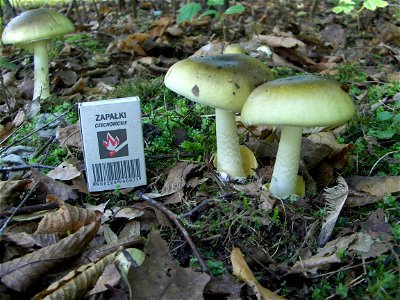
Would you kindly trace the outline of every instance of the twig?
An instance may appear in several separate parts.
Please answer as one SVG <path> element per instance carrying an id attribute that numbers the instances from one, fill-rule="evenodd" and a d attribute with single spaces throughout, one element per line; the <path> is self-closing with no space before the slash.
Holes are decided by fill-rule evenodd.
<path id="1" fill-rule="evenodd" d="M 17 140 L 15 140 L 10 144 L 6 147 L 0 150 L 0 154 L 4 152 L 10 148 L 14 145 L 20 142 L 38 132 L 46 128 L 51 124 L 65 116 L 68 113 L 74 108 L 76 107 L 76 103 L 69 108 L 69 109 L 59 116 L 52 120 L 47 123 L 41 127 L 28 134 L 21 138 Z"/>
<path id="2" fill-rule="evenodd" d="M 215 200 L 215 199 L 205 199 L 203 202 L 189 211 L 180 215 L 179 217 L 180 219 L 185 218 L 187 218 L 191 216 L 197 211 Z M 221 199 L 230 197 L 231 196 L 236 194 L 234 193 L 229 193 L 221 195 L 217 197 L 215 198 L 217 199 Z"/>
<path id="3" fill-rule="evenodd" d="M 26 165 L 11 167 L 4 167 L 0 168 L 0 173 L 3 172 L 17 171 L 29 169 L 33 168 L 36 169 L 54 169 L 54 167 L 52 166 L 36 164 L 31 164 L 33 165 Z"/>
<path id="4" fill-rule="evenodd" d="M 15 214 L 16 215 L 24 214 L 28 214 L 37 212 L 55 209 L 59 208 L 59 204 L 55 202 L 48 202 L 50 203 L 45 203 L 41 204 L 28 206 L 20 208 Z M 0 218 L 1 218 L 12 215 L 15 211 L 15 209 L 11 209 L 9 210 L 0 212 Z M 74 201 L 68 201 L 68 203 L 72 203 Z"/>
<path id="5" fill-rule="evenodd" d="M 400 151 L 396 150 L 397 151 L 392 151 L 387 153 L 378 159 L 375 163 L 371 169 L 369 173 L 369 175 L 370 177 L 375 168 L 379 163 L 382 160 L 389 155 L 400 152 Z"/>
<path id="6" fill-rule="evenodd" d="M 129 262 L 131 263 L 131 267 L 137 268 L 138 266 L 137 262 L 133 259 L 133 258 L 125 248 L 123 248 L 122 251 L 123 254 L 128 261 Z"/>
<path id="7" fill-rule="evenodd" d="M 38 150 L 34 153 L 32 158 L 37 158 L 48 146 L 52 144 L 56 137 L 54 136 L 52 137 Z"/>
<path id="8" fill-rule="evenodd" d="M 159 203 L 153 199 L 145 195 L 142 192 L 138 191 L 135 194 L 138 198 L 147 202 L 147 203 L 161 211 L 167 218 L 175 224 L 182 233 L 185 239 L 191 248 L 195 257 L 196 257 L 202 270 L 208 274 L 210 274 L 210 272 L 204 261 L 198 251 L 196 246 L 195 245 L 189 234 L 182 224 L 180 222 L 174 213 L 170 211 Z"/>
<path id="9" fill-rule="evenodd" d="M 8 224 L 16 214 L 21 208 L 23 204 L 27 201 L 35 190 L 39 183 L 40 182 L 38 182 L 34 184 L 34 185 L 19 204 L 14 211 L 8 218 L 0 229 L 0 239 L 2 236 L 4 231 Z"/>

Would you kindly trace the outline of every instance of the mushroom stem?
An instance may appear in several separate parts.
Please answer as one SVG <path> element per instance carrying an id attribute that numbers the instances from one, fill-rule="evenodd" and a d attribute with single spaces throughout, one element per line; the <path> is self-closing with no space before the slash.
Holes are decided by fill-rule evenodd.
<path id="1" fill-rule="evenodd" d="M 34 88 L 33 99 L 38 99 L 36 98 L 45 99 L 50 96 L 49 81 L 49 64 L 48 66 L 49 61 L 48 57 L 47 46 L 48 40 L 41 40 L 37 41 L 33 44 L 34 62 Z"/>
<path id="2" fill-rule="evenodd" d="M 244 173 L 240 151 L 239 143 L 239 139 L 237 131 L 235 113 L 220 109 L 216 109 L 216 127 L 217 149 L 217 171 L 226 173 L 235 179 L 242 179 L 246 177 Z"/>
<path id="3" fill-rule="evenodd" d="M 296 183 L 299 166 L 300 155 L 302 136 L 302 127 L 284 126 L 281 129 L 281 136 L 271 181 L 270 186 L 270 191 L 276 196 L 283 198 L 291 194 L 295 194 Z"/>

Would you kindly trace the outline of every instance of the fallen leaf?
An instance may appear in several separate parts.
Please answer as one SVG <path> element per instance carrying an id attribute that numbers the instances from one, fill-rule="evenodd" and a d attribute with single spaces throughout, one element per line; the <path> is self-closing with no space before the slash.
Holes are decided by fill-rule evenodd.
<path id="1" fill-rule="evenodd" d="M 56 234 L 31 234 L 24 232 L 18 233 L 7 233 L 5 236 L 7 240 L 22 248 L 32 251 L 33 250 L 37 250 L 37 248 L 41 248 L 49 246 L 58 242 L 61 238 Z"/>
<path id="2" fill-rule="evenodd" d="M 96 234 L 100 226 L 99 217 L 95 221 L 88 225 L 83 227 L 77 232 L 66 237 L 55 244 L 38 250 L 16 259 L 0 264 L 0 277 L 2 282 L 11 289 L 18 291 L 24 291 L 37 280 L 41 278 L 44 274 L 49 273 L 60 268 L 66 260 L 83 251 Z"/>
<path id="3" fill-rule="evenodd" d="M 272 47 L 279 47 L 290 48 L 305 47 L 305 44 L 301 41 L 295 38 L 291 37 L 285 37 L 270 35 L 257 35 L 257 38 L 260 43 L 265 43 L 267 46 Z"/>
<path id="4" fill-rule="evenodd" d="M 357 234 L 353 234 L 347 236 L 341 237 L 329 242 L 322 248 L 318 249 L 318 253 L 308 258 L 299 260 L 289 269 L 288 274 L 304 274 L 309 273 L 313 274 L 319 269 L 327 268 L 334 263 L 340 262 L 340 259 L 337 254 L 338 251 L 342 251 L 348 249 L 349 245 L 355 240 Z"/>
<path id="5" fill-rule="evenodd" d="M 393 246 L 390 244 L 374 238 L 367 233 L 359 232 L 357 235 L 356 241 L 349 247 L 349 250 L 357 252 L 364 260 L 371 257 L 378 257 L 392 248 Z"/>
<path id="6" fill-rule="evenodd" d="M 269 299 L 273 300 L 286 299 L 265 288 L 257 281 L 247 264 L 244 258 L 242 253 L 239 248 L 233 248 L 231 254 L 232 269 L 234 275 L 245 282 L 252 289 L 256 296 L 258 300 L 269 300 Z"/>
<path id="7" fill-rule="evenodd" d="M 10 180 L 8 181 L 0 181 L 0 211 L 6 210 L 6 209 L 10 208 L 10 206 L 14 204 L 16 198 L 22 190 L 26 188 L 31 181 L 32 180 Z"/>
<path id="8" fill-rule="evenodd" d="M 66 203 L 62 203 L 57 211 L 47 213 L 39 223 L 38 227 L 35 233 L 37 234 L 42 233 L 56 233 L 62 236 L 78 231 L 81 227 L 85 226 L 91 223 L 95 220 L 96 216 L 96 212 L 95 211 L 82 208 L 70 205 Z"/>
<path id="9" fill-rule="evenodd" d="M 205 294 L 211 297 L 219 299 L 239 300 L 241 299 L 240 294 L 241 286 L 234 277 L 229 274 L 224 274 L 224 275 L 212 278 L 205 288 Z"/>
<path id="10" fill-rule="evenodd" d="M 43 184 L 47 190 L 48 193 L 59 197 L 62 201 L 70 199 L 78 199 L 78 193 L 71 187 L 59 181 L 57 181 L 47 176 L 42 174 L 38 171 L 34 169 L 31 170 L 34 180 L 34 182 L 39 182 L 43 183 Z"/>
<path id="11" fill-rule="evenodd" d="M 199 167 L 198 165 L 186 162 L 179 162 L 169 170 L 167 178 L 160 192 L 158 193 L 156 192 L 144 194 L 147 196 L 152 198 L 156 198 L 165 196 L 170 195 L 180 190 L 185 186 L 187 177 L 194 171 Z"/>
<path id="12" fill-rule="evenodd" d="M 143 209 L 139 209 L 131 207 L 125 207 L 120 209 L 114 214 L 114 218 L 125 218 L 129 220 L 132 220 L 137 218 L 143 215 L 144 213 Z"/>
<path id="13" fill-rule="evenodd" d="M 392 226 L 384 220 L 386 219 L 385 212 L 382 208 L 378 208 L 377 210 L 370 215 L 366 221 L 360 223 L 361 227 L 364 232 L 368 234 L 372 237 L 378 240 L 386 242 L 390 242 L 392 239 Z"/>
<path id="14" fill-rule="evenodd" d="M 84 296 L 95 284 L 97 280 L 103 272 L 106 266 L 113 262 L 116 252 L 115 253 L 110 254 L 96 262 L 81 266 L 76 270 L 70 272 L 66 275 L 52 284 L 45 290 L 34 296 L 32 299 L 36 300 L 45 298 L 52 299 L 78 299 Z"/>
<path id="15" fill-rule="evenodd" d="M 400 191 L 400 176 L 394 176 L 372 177 L 357 176 L 353 176 L 348 178 L 349 186 L 353 189 L 359 191 L 366 192 L 372 195 L 377 196 L 383 196 L 387 194 L 395 193 Z"/>
<path id="16" fill-rule="evenodd" d="M 326 188 L 325 190 L 324 197 L 327 203 L 327 210 L 328 214 L 322 224 L 322 226 L 318 241 L 319 246 L 324 246 L 330 238 L 332 234 L 335 225 L 343 206 L 347 198 L 349 190 L 346 182 L 342 176 L 337 179 L 337 185 L 331 188 Z"/>
<path id="17" fill-rule="evenodd" d="M 61 180 L 66 181 L 71 180 L 81 175 L 81 172 L 77 170 L 75 166 L 74 165 L 67 162 L 63 162 L 54 169 L 48 172 L 47 175 L 49 177 L 57 180 Z"/>
<path id="18" fill-rule="evenodd" d="M 171 258 L 167 244 L 161 237 L 160 232 L 149 232 L 149 240 L 144 249 L 146 255 L 143 264 L 137 268 L 131 268 L 128 273 L 130 296 L 131 299 L 160 299 L 158 300 L 189 299 L 194 300 L 199 299 L 203 299 L 203 291 L 206 284 L 210 279 L 209 275 L 180 267 L 176 261 Z"/>
<path id="19" fill-rule="evenodd" d="M 61 128 L 57 128 L 56 134 L 56 138 L 62 147 L 63 146 L 70 146 L 82 149 L 82 141 L 80 131 L 80 127 L 79 120 L 76 124 Z"/>

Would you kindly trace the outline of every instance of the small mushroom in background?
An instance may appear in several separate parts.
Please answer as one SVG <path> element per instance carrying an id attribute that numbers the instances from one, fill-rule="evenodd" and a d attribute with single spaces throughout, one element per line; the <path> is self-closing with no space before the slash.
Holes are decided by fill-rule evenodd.
<path id="1" fill-rule="evenodd" d="M 190 100 L 210 106 L 215 108 L 216 118 L 217 160 L 217 170 L 221 175 L 222 180 L 232 179 L 237 180 L 242 180 L 246 178 L 242 162 L 239 144 L 239 139 L 236 126 L 236 112 L 240 112 L 245 101 L 250 93 L 258 86 L 268 81 L 273 79 L 273 75 L 268 67 L 260 61 L 247 55 L 226 53 L 228 54 L 200 57 L 190 57 L 176 63 L 170 68 L 165 77 L 165 83 L 166 87 Z"/>
<path id="2" fill-rule="evenodd" d="M 303 127 L 339 126 L 349 120 L 355 113 L 355 107 L 349 95 L 340 88 L 339 84 L 331 80 L 312 75 L 301 75 L 271 81 L 260 86 L 251 93 L 243 107 L 241 115 L 242 123 L 250 125 L 273 125 L 281 127 L 281 136 L 269 190 L 277 197 L 284 198 L 291 194 L 295 194 L 297 174 L 299 167 L 300 153 Z"/>
<path id="3" fill-rule="evenodd" d="M 10 21 L 4 29 L 2 36 L 2 40 L 3 44 L 13 44 L 34 53 L 34 88 L 33 99 L 45 99 L 50 96 L 49 81 L 48 50 L 48 45 L 52 38 L 74 32 L 74 26 L 70 20 L 60 13 L 44 8 L 40 8 L 24 12 Z"/>

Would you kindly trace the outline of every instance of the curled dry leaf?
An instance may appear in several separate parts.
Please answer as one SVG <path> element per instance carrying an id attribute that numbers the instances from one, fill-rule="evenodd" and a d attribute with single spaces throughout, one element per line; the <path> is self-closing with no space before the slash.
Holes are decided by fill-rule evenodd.
<path id="1" fill-rule="evenodd" d="M 81 172 L 77 170 L 77 168 L 73 165 L 67 162 L 63 162 L 54 169 L 47 173 L 47 176 L 54 179 L 68 181 L 66 180 L 71 180 L 79 176 L 80 176 Z"/>
<path id="2" fill-rule="evenodd" d="M 84 296 L 96 283 L 98 279 L 103 272 L 106 266 L 112 262 L 117 252 L 114 252 L 96 262 L 81 266 L 76 270 L 70 272 L 65 276 L 59 280 L 53 283 L 45 290 L 33 297 L 34 300 L 43 299 L 62 299 L 69 300 L 78 299 Z"/>
<path id="3" fill-rule="evenodd" d="M 48 274 L 55 270 L 59 270 L 65 260 L 69 259 L 73 256 L 83 251 L 96 234 L 100 225 L 100 216 L 97 216 L 95 221 L 88 225 L 83 227 L 78 232 L 74 233 L 54 244 L 10 261 L 0 264 L 0 277 L 2 282 L 11 289 L 18 291 L 24 291 L 37 280 L 41 278 L 44 274 Z"/>
<path id="4" fill-rule="evenodd" d="M 321 246 L 325 245 L 330 238 L 339 215 L 347 198 L 349 191 L 348 186 L 346 182 L 343 177 L 339 177 L 337 181 L 338 183 L 335 187 L 325 189 L 325 193 L 324 196 L 327 202 L 327 208 L 328 214 L 324 222 L 323 222 L 320 234 L 318 240 L 319 245 Z"/>
<path id="5" fill-rule="evenodd" d="M 68 233 L 73 233 L 79 230 L 83 226 L 87 225 L 91 223 L 95 220 L 96 216 L 96 212 L 92 210 L 81 208 L 67 204 L 68 203 L 62 203 L 60 207 L 57 211 L 50 212 L 44 216 L 42 220 L 41 220 L 35 233 L 37 234 L 42 233 L 57 233 L 64 237 Z"/>
<path id="6" fill-rule="evenodd" d="M 340 262 L 340 259 L 337 254 L 338 250 L 342 251 L 348 249 L 349 245 L 356 239 L 356 234 L 352 234 L 347 236 L 341 237 L 332 241 L 328 242 L 323 248 L 318 249 L 318 253 L 313 256 L 303 259 L 301 259 L 292 266 L 288 272 L 288 274 L 293 274 L 304 273 L 302 274 L 311 273 L 315 273 L 319 269 L 325 268 L 330 266 L 331 264 Z"/>
<path id="7" fill-rule="evenodd" d="M 58 128 L 56 132 L 56 138 L 62 146 L 70 146 L 82 149 L 82 141 L 80 131 L 80 126 L 79 122 L 75 123 L 75 124 L 61 128 Z"/>
<path id="8" fill-rule="evenodd" d="M 301 41 L 295 38 L 291 37 L 284 37 L 269 35 L 258 35 L 257 38 L 260 43 L 264 43 L 270 47 L 274 47 L 293 48 L 301 47 L 304 48 L 305 44 Z"/>
<path id="9" fill-rule="evenodd" d="M 252 288 L 255 294 L 259 300 L 280 300 L 284 298 L 265 288 L 257 281 L 246 262 L 240 249 L 238 248 L 233 248 L 231 254 L 231 259 L 233 271 L 233 274 L 243 281 Z"/>
<path id="10" fill-rule="evenodd" d="M 78 198 L 78 193 L 71 187 L 63 182 L 57 181 L 47 176 L 42 174 L 38 171 L 34 169 L 31 170 L 31 171 L 34 177 L 34 182 L 42 182 L 45 186 L 49 194 L 52 194 L 59 197 L 61 200 L 76 199 Z"/>

